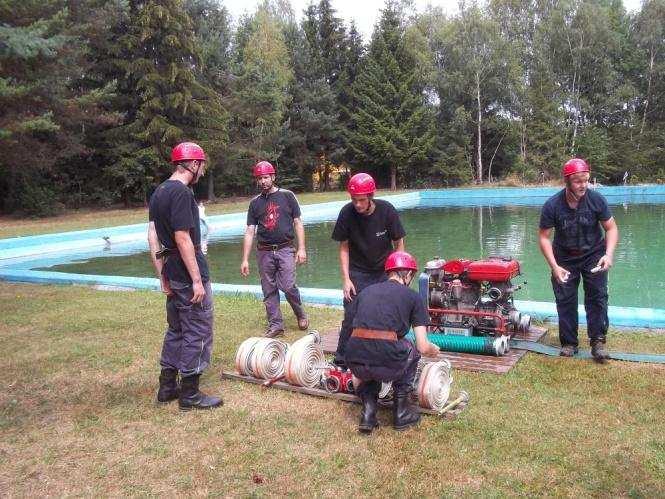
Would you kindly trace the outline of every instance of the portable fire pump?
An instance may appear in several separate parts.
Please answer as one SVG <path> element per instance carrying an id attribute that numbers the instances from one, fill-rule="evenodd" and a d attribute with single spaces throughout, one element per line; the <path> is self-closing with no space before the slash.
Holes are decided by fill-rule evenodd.
<path id="1" fill-rule="evenodd" d="M 475 261 L 464 259 L 446 261 L 437 257 L 426 264 L 425 271 L 421 274 L 419 283 L 420 293 L 428 308 L 432 327 L 440 332 L 467 336 L 478 335 L 511 336 L 518 332 L 525 333 L 529 331 L 531 319 L 529 315 L 520 313 L 513 304 L 513 294 L 523 286 L 511 284 L 511 280 L 520 274 L 520 266 L 518 261 L 511 258 L 495 257 Z"/>

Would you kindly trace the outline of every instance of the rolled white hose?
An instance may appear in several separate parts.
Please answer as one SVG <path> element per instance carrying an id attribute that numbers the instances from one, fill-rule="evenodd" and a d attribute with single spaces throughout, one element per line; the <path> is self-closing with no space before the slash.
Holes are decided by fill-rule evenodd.
<path id="1" fill-rule="evenodd" d="M 261 339 L 257 337 L 250 337 L 242 342 L 237 351 L 235 359 L 235 364 L 236 370 L 239 374 L 249 376 L 254 376 L 254 373 L 252 369 L 251 359 L 254 347 L 257 341 Z"/>
<path id="2" fill-rule="evenodd" d="M 242 342 L 236 353 L 235 365 L 238 373 L 244 375 L 265 379 L 274 379 L 283 375 L 284 371 L 286 353 L 288 349 L 288 345 L 280 340 L 268 338 L 256 337 L 251 337 Z"/>
<path id="3" fill-rule="evenodd" d="M 325 362 L 325 360 L 319 334 L 317 331 L 312 331 L 292 344 L 286 353 L 285 368 L 285 377 L 288 382 L 293 385 L 310 387 L 311 388 L 319 386 L 322 378 L 322 370 L 318 367 Z"/>
<path id="4" fill-rule="evenodd" d="M 451 375 L 451 363 L 447 360 L 428 363 L 423 366 L 419 377 L 417 391 L 419 406 L 439 412 L 444 407 L 449 397 L 451 386 L 453 379 Z"/>
<path id="5" fill-rule="evenodd" d="M 274 379 L 283 376 L 285 365 L 285 359 L 288 348 L 287 344 L 279 340 L 267 338 L 261 338 L 255 343 L 251 359 L 252 370 L 256 377 L 264 379 Z"/>

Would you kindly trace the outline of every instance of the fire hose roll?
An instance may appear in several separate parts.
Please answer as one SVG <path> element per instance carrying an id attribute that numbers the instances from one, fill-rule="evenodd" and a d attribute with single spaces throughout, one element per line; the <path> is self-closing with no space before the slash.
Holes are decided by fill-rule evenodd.
<path id="1" fill-rule="evenodd" d="M 274 379 L 284 375 L 285 360 L 288 349 L 288 345 L 280 340 L 260 337 L 251 337 L 241 343 L 236 354 L 235 364 L 237 372 L 241 374 L 264 379 Z"/>
<path id="2" fill-rule="evenodd" d="M 290 384 L 312 388 L 320 385 L 322 373 L 319 366 L 325 363 L 325 360 L 320 340 L 319 332 L 313 331 L 295 342 L 294 342 L 288 350 L 286 355 L 285 366 L 285 378 Z"/>
<path id="3" fill-rule="evenodd" d="M 440 411 L 445 405 L 449 398 L 451 386 L 453 380 L 451 374 L 451 366 L 450 362 L 446 360 L 428 363 L 423 366 L 418 380 L 417 387 L 418 402 L 421 407 L 430 409 L 436 411 Z"/>

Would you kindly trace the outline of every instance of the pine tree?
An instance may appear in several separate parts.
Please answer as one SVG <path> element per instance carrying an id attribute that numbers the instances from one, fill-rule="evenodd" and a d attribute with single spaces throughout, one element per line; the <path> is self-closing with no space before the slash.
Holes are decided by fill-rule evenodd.
<path id="1" fill-rule="evenodd" d="M 45 1 L 27 0 L 21 3 L 11 2 L 0 3 L 0 136 L 0 143 L 3 153 L 0 163 L 0 194 L 2 201 L 1 209 L 6 212 L 21 211 L 35 215 L 51 214 L 67 196 L 71 183 L 69 175 L 63 173 L 62 166 L 86 153 L 84 138 L 86 126 L 95 122 L 96 117 L 105 114 L 98 108 L 105 92 L 88 88 L 79 83 L 88 66 L 83 45 L 76 35 L 69 9 L 64 1 L 53 0 Z"/>
<path id="2" fill-rule="evenodd" d="M 363 62 L 362 68 L 353 85 L 350 110 L 351 124 L 348 133 L 348 144 L 353 156 L 353 161 L 358 168 L 374 170 L 381 179 L 389 178 L 391 188 L 396 190 L 398 173 L 406 173 L 407 169 L 411 175 L 422 166 L 434 146 L 433 116 L 425 101 L 422 82 L 418 80 L 421 73 L 414 54 L 410 53 L 405 42 L 405 31 L 402 13 L 397 3 L 388 1 L 373 35 L 368 54 Z"/>
<path id="3" fill-rule="evenodd" d="M 226 117 L 218 94 L 197 80 L 196 69 L 200 62 L 192 21 L 184 8 L 182 0 L 131 0 L 126 32 L 121 38 L 122 58 L 116 62 L 125 72 L 121 87 L 131 103 L 132 95 L 137 95 L 136 111 L 128 111 L 126 125 L 117 133 L 126 133 L 133 139 L 133 143 L 125 143 L 119 159 L 110 170 L 123 185 L 123 197 L 127 203 L 131 194 L 135 194 L 166 177 L 171 169 L 167 162 L 171 147 L 182 140 L 194 140 L 210 150 L 226 134 Z"/>

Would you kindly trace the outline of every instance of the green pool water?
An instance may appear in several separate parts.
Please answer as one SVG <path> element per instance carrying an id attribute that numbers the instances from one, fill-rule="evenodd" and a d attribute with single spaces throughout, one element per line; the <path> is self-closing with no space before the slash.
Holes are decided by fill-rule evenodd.
<path id="1" fill-rule="evenodd" d="M 540 207 L 497 207 L 449 207 L 405 210 L 400 214 L 407 233 L 406 246 L 418 259 L 420 266 L 433 257 L 475 259 L 492 255 L 513 256 L 521 262 L 524 275 L 517 278 L 516 282 L 528 281 L 527 285 L 515 295 L 519 300 L 553 301 L 548 269 L 539 251 L 537 243 L 537 230 Z M 612 209 L 620 230 L 620 243 L 616 253 L 614 267 L 610 273 L 610 305 L 665 308 L 665 260 L 662 256 L 662 249 L 665 245 L 665 204 L 637 204 L 633 205 L 613 205 Z M 298 268 L 298 282 L 301 287 L 336 288 L 340 286 L 337 245 L 330 237 L 334 221 L 305 226 L 309 263 Z M 208 255 L 213 282 L 259 284 L 254 257 L 250 260 L 251 274 L 247 279 L 240 276 L 241 237 L 228 240 L 214 241 L 214 232 L 213 239 L 208 246 Z M 101 257 L 54 267 L 49 270 L 77 273 L 150 277 L 154 276 L 148 253 L 119 257 Z"/>

